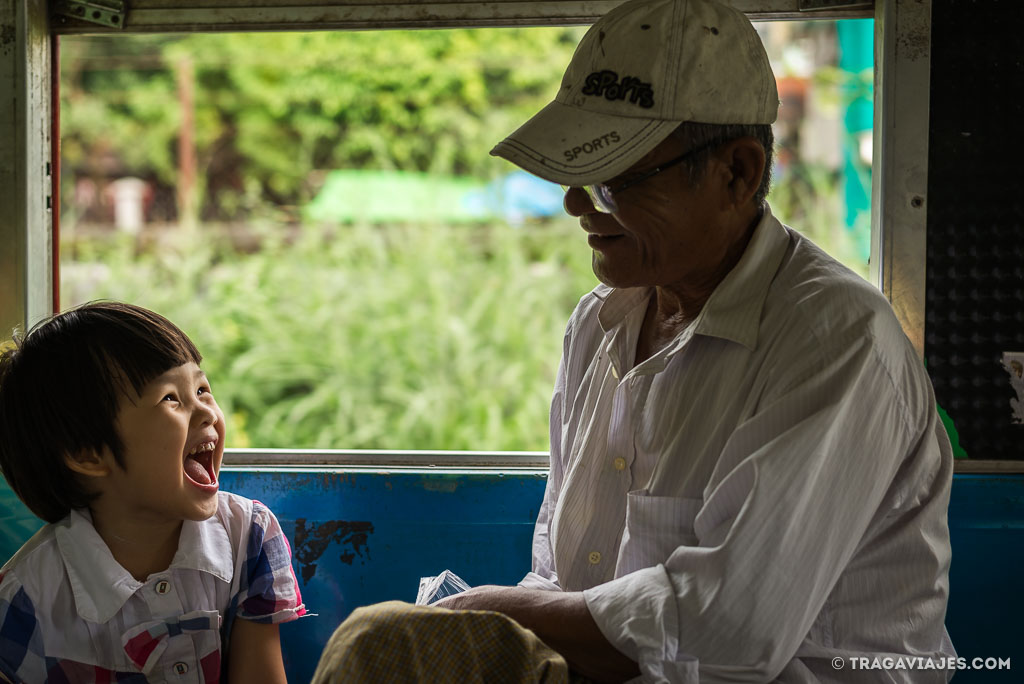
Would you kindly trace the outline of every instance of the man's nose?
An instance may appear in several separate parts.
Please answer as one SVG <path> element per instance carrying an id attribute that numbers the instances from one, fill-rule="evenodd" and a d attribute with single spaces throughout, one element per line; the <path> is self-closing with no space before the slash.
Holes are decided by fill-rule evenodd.
<path id="1" fill-rule="evenodd" d="M 565 210 L 568 214 L 574 217 L 578 217 L 592 213 L 599 213 L 593 204 L 587 192 L 580 187 L 569 187 L 566 191 L 563 202 Z"/>

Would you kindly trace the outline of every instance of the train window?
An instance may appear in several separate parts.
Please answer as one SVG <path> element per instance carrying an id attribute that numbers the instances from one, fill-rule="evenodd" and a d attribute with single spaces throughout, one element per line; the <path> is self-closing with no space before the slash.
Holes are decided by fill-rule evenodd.
<path id="1" fill-rule="evenodd" d="M 196 340 L 229 422 L 229 448 L 542 452 L 547 450 L 547 410 L 565 322 L 578 298 L 596 284 L 578 225 L 561 211 L 561 190 L 488 155 L 489 147 L 551 98 L 583 27 L 348 32 L 63 36 L 60 65 L 61 204 L 60 307 L 100 298 L 125 299 L 160 311 L 182 326 Z M 866 278 L 869 274 L 872 125 L 872 19 L 756 24 L 776 69 L 781 101 L 771 204 L 774 212 Z"/>

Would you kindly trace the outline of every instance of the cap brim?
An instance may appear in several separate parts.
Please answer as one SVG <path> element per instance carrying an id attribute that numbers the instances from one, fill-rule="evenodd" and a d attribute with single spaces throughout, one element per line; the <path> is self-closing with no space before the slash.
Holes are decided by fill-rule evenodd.
<path id="1" fill-rule="evenodd" d="M 554 100 L 491 150 L 490 154 L 504 158 L 525 170 L 547 180 L 564 185 L 582 186 L 606 181 L 627 170 L 660 143 L 682 122 L 617 116 L 587 111 Z"/>

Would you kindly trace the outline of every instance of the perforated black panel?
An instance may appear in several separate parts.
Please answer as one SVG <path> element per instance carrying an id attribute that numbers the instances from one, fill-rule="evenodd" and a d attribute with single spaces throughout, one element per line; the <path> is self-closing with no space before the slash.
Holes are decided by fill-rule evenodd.
<path id="1" fill-rule="evenodd" d="M 925 355 L 938 400 L 956 426 L 962 447 L 972 459 L 1024 459 L 1024 425 L 1014 425 L 1011 401 L 1017 396 L 1001 363 L 1004 352 L 1024 352 L 1024 82 L 1024 4 L 1018 0 L 936 0 L 932 4 L 932 43 L 927 236 L 927 281 Z"/>

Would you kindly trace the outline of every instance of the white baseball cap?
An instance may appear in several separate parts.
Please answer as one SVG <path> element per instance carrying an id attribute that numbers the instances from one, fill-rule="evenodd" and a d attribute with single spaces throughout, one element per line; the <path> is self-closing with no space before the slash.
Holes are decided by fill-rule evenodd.
<path id="1" fill-rule="evenodd" d="M 556 98 L 491 151 L 539 177 L 565 185 L 581 186 L 606 181 L 624 172 L 665 139 L 672 130 L 685 121 L 719 124 L 770 124 L 776 120 L 779 103 L 776 84 L 765 50 L 751 22 L 740 12 L 717 0 L 629 0 L 601 17 L 583 37 L 565 73 Z"/>

